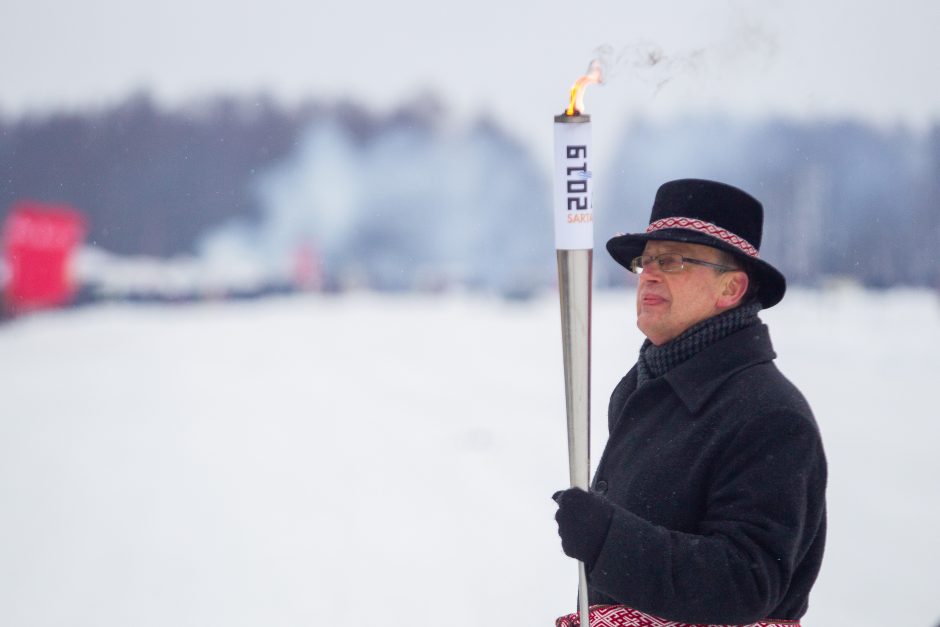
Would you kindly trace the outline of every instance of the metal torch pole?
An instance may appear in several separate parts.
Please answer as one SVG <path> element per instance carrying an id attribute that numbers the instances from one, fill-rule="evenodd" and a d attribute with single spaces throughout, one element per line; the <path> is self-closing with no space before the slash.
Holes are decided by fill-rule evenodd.
<path id="1" fill-rule="evenodd" d="M 589 457 L 590 361 L 592 250 L 558 250 L 557 256 L 561 313 L 566 402 L 570 485 L 588 491 L 589 485 L 590 461 Z M 579 561 L 579 609 L 582 625 L 588 626 L 588 592 L 585 565 Z"/>
<path id="2" fill-rule="evenodd" d="M 589 440 L 590 428 L 590 358 L 593 237 L 593 213 L 589 162 L 590 144 L 590 117 L 585 115 L 555 117 L 555 228 L 562 331 L 570 484 L 588 491 L 590 476 Z M 589 603 L 585 564 L 579 561 L 579 612 L 581 627 L 589 627 Z"/>

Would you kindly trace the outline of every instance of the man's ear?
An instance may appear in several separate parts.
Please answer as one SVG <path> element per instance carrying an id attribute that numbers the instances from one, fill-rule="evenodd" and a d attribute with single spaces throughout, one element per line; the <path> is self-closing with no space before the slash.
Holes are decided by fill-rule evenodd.
<path id="1" fill-rule="evenodd" d="M 723 274 L 722 279 L 723 286 L 716 304 L 719 308 L 728 309 L 739 305 L 747 291 L 749 284 L 749 279 L 747 273 L 743 271 L 730 271 Z"/>

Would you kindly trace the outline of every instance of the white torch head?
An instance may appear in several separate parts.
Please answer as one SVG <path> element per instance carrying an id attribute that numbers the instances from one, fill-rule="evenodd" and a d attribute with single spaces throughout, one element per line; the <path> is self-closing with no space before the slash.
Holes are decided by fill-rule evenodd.
<path id="1" fill-rule="evenodd" d="M 555 116 L 554 131 L 554 205 L 556 250 L 578 250 L 593 249 L 593 212 L 591 159 L 593 155 L 591 140 L 591 124 L 589 115 L 561 115 Z"/>

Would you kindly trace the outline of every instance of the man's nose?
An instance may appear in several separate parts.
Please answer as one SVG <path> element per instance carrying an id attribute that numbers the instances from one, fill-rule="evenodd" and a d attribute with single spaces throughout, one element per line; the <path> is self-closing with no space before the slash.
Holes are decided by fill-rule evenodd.
<path id="1" fill-rule="evenodd" d="M 663 272 L 658 262 L 654 261 L 651 263 L 643 267 L 642 271 L 638 274 L 640 282 L 649 282 L 651 281 L 656 282 L 661 281 Z"/>

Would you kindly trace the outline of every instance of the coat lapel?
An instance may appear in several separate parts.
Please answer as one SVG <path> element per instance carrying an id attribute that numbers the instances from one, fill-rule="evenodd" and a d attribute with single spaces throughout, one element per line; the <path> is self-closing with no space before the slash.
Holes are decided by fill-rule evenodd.
<path id="1" fill-rule="evenodd" d="M 692 414 L 697 414 L 713 394 L 734 374 L 750 366 L 771 361 L 777 356 L 772 347 L 767 326 L 762 324 L 747 327 L 707 347 L 691 358 L 662 375 Z"/>

